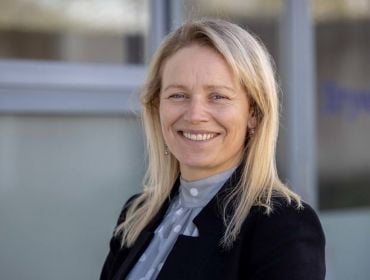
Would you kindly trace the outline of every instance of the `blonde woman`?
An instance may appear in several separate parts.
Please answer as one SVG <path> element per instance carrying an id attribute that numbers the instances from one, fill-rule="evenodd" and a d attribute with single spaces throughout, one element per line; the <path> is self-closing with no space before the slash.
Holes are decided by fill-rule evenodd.
<path id="1" fill-rule="evenodd" d="M 299 197 L 280 181 L 276 170 L 275 151 L 278 132 L 278 91 L 269 55 L 259 41 L 241 27 L 225 21 L 208 19 L 188 22 L 167 36 L 152 60 L 145 86 L 142 93 L 142 118 L 146 134 L 148 158 L 148 167 L 142 193 L 133 197 L 125 204 L 110 244 L 110 251 L 105 262 L 100 279 L 193 279 L 252 279 L 317 280 L 325 278 L 324 234 L 317 216 L 310 206 L 301 201 Z"/>

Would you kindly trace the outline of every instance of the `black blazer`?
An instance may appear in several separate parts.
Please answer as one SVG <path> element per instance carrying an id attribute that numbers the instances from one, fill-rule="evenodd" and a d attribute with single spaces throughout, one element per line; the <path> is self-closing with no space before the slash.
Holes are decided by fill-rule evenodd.
<path id="1" fill-rule="evenodd" d="M 161 280 L 167 279 L 172 280 L 222 279 L 269 280 L 325 280 L 325 237 L 319 220 L 313 209 L 306 202 L 303 209 L 297 210 L 296 205 L 290 205 L 282 198 L 273 199 L 274 209 L 271 215 L 266 215 L 262 207 L 253 207 L 242 227 L 238 238 L 230 249 L 223 249 L 219 244 L 225 228 L 220 213 L 220 206 L 226 193 L 237 183 L 238 176 L 234 173 L 217 194 L 202 210 L 193 221 L 199 231 L 199 237 L 193 237 L 180 235 L 164 264 L 157 278 Z M 128 274 L 147 247 L 153 237 L 153 232 L 162 220 L 171 200 L 170 198 L 162 207 L 160 211 L 142 232 L 135 243 L 131 248 L 120 247 L 120 241 L 113 237 L 110 243 L 110 251 L 104 264 L 100 280 L 124 280 Z M 125 214 L 125 210 L 133 198 L 131 198 L 122 211 L 118 223 L 123 221 Z M 173 195 L 177 193 L 178 181 L 174 187 Z"/>

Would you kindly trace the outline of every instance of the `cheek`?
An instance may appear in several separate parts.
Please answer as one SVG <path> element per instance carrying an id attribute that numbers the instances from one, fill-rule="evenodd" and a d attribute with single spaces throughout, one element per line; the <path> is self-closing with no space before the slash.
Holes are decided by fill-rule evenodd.
<path id="1" fill-rule="evenodd" d="M 166 115 L 161 112 L 160 110 L 159 115 L 159 117 L 160 123 L 162 134 L 165 139 L 167 138 L 166 135 L 166 125 L 167 127 Z"/>
<path id="2" fill-rule="evenodd" d="M 165 118 L 165 116 L 163 112 L 162 107 L 160 107 L 159 110 L 159 120 L 162 127 L 163 127 L 164 122 Z"/>
<path id="3" fill-rule="evenodd" d="M 232 130 L 233 138 L 238 141 L 243 141 L 244 144 L 244 139 L 246 138 L 247 130 L 247 118 L 240 117 L 240 114 L 239 116 L 235 116 L 235 118 L 234 119 L 230 121 L 230 125 L 229 126 L 231 132 Z"/>
<path id="4" fill-rule="evenodd" d="M 160 122 L 161 126 L 162 134 L 165 140 L 169 141 L 171 137 L 171 135 L 173 135 L 172 129 L 174 129 L 174 125 L 177 119 L 177 117 L 178 113 L 168 106 L 161 106 L 159 112 Z"/>
<path id="5" fill-rule="evenodd" d="M 167 110 L 164 109 L 166 108 L 162 108 L 159 113 L 160 120 L 162 129 L 164 129 L 168 126 L 170 121 L 169 119 L 169 115 Z"/>
<path id="6" fill-rule="evenodd" d="M 229 108 L 226 110 L 219 110 L 215 111 L 215 115 L 218 120 L 222 123 L 223 123 L 225 127 L 234 132 L 238 132 L 242 133 L 247 127 L 248 119 L 248 115 L 246 111 L 236 106 L 235 107 Z"/>
<path id="7" fill-rule="evenodd" d="M 160 109 L 159 113 L 162 125 L 162 126 L 167 127 L 174 124 L 181 116 L 181 108 L 177 106 L 175 106 L 163 105 Z"/>
<path id="8" fill-rule="evenodd" d="M 168 118 L 170 114 L 169 115 L 169 110 L 168 105 L 167 107 L 165 103 L 160 103 L 159 110 L 159 116 L 162 126 L 166 123 L 168 122 Z"/>
<path id="9" fill-rule="evenodd" d="M 161 105 L 159 108 L 159 118 L 160 126 L 162 133 L 163 136 L 166 142 L 166 123 L 167 123 L 165 111 L 162 109 L 164 109 Z"/>

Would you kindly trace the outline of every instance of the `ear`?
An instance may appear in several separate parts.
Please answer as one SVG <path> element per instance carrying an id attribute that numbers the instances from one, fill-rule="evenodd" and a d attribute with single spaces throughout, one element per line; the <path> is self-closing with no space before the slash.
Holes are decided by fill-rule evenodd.
<path id="1" fill-rule="evenodd" d="M 257 126 L 257 117 L 253 109 L 250 113 L 249 119 L 248 120 L 247 127 L 250 129 L 255 129 Z"/>

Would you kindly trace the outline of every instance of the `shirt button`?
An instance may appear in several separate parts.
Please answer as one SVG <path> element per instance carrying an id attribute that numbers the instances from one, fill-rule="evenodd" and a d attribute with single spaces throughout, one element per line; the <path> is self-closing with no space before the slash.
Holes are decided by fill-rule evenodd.
<path id="1" fill-rule="evenodd" d="M 184 211 L 183 208 L 179 208 L 175 213 L 177 215 L 181 215 L 183 212 Z"/>
<path id="2" fill-rule="evenodd" d="M 173 230 L 174 232 L 179 233 L 181 229 L 181 225 L 176 225 Z"/>
<path id="3" fill-rule="evenodd" d="M 190 194 L 195 197 L 196 195 L 197 197 L 199 193 L 198 189 L 194 188 L 191 188 L 190 190 Z"/>

